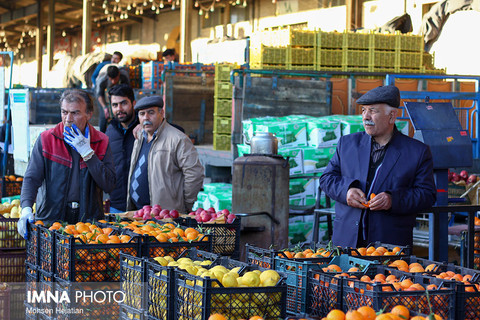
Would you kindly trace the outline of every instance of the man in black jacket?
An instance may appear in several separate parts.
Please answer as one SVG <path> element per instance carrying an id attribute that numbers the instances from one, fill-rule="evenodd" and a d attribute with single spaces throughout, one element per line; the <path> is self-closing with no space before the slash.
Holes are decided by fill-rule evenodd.
<path id="1" fill-rule="evenodd" d="M 106 135 L 109 137 L 110 145 L 115 161 L 116 175 L 116 185 L 114 189 L 110 194 L 111 207 L 109 212 L 113 213 L 126 212 L 127 187 L 128 175 L 132 151 L 135 139 L 134 130 L 138 124 L 138 119 L 134 110 L 135 103 L 135 97 L 132 88 L 126 84 L 120 84 L 112 87 L 108 92 L 110 96 L 113 118 L 106 131 Z"/>

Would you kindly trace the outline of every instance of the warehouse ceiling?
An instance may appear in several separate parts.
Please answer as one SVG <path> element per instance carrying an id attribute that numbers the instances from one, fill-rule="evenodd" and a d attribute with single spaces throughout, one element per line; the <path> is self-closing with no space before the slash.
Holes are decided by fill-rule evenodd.
<path id="1" fill-rule="evenodd" d="M 113 24 L 118 25 L 142 22 L 142 18 L 155 19 L 157 15 L 164 11 L 179 8 L 179 0 L 88 0 L 90 6 L 92 21 L 92 30 L 102 29 L 107 26 Z M 0 0 L 0 50 L 6 48 L 15 48 L 22 45 L 35 42 L 35 31 L 37 27 L 37 20 L 39 9 L 38 0 Z M 78 33 L 82 28 L 83 0 L 54 0 L 55 22 L 55 32 L 56 36 Z M 47 30 L 49 1 L 42 1 L 42 8 L 44 15 L 43 31 Z"/>

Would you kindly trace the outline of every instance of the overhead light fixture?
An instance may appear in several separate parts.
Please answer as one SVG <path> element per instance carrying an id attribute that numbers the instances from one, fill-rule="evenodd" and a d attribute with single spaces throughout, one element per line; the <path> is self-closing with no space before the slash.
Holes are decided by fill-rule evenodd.
<path id="1" fill-rule="evenodd" d="M 156 9 L 155 5 L 153 2 L 151 9 L 153 11 L 157 10 Z"/>
<path id="2" fill-rule="evenodd" d="M 157 7 L 156 14 L 158 15 L 160 13 L 160 9 L 158 8 Z"/>
<path id="3" fill-rule="evenodd" d="M 130 2 L 127 7 L 127 10 L 131 10 L 132 8 Z"/>
<path id="4" fill-rule="evenodd" d="M 144 0 L 143 5 L 145 7 L 148 5 L 146 0 Z"/>
<path id="5" fill-rule="evenodd" d="M 66 33 L 64 29 L 62 32 L 62 37 L 65 37 L 66 35 Z"/>
<path id="6" fill-rule="evenodd" d="M 160 7 L 162 10 L 164 8 L 164 4 L 163 0 L 160 0 L 159 8 Z"/>

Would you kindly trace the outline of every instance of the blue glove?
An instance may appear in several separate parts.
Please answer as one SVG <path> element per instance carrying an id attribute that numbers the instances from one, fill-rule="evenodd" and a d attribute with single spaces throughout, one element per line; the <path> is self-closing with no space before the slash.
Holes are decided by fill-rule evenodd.
<path id="1" fill-rule="evenodd" d="M 64 133 L 64 140 L 84 158 L 90 155 L 94 152 L 90 145 L 89 126 L 87 125 L 85 132 L 85 136 L 83 136 L 80 129 L 73 123 L 72 128 L 66 126 Z"/>
<path id="2" fill-rule="evenodd" d="M 26 208 L 22 208 L 20 220 L 17 223 L 17 228 L 20 235 L 26 239 L 28 239 L 28 235 L 27 222 L 33 222 L 34 220 L 33 212 L 31 207 L 24 207 Z"/>

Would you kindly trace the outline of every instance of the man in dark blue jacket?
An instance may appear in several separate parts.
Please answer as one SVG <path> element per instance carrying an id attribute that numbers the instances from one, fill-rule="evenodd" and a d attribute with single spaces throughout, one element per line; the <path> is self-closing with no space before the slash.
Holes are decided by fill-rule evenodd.
<path id="1" fill-rule="evenodd" d="M 320 185 L 327 195 L 336 201 L 333 237 L 333 243 L 340 246 L 363 247 L 372 242 L 377 241 L 398 245 L 412 245 L 416 213 L 430 208 L 436 201 L 436 189 L 434 180 L 432 155 L 428 146 L 400 133 L 394 125 L 400 101 L 400 91 L 394 86 L 383 86 L 371 90 L 358 99 L 357 103 L 362 105 L 362 114 L 365 131 L 344 136 L 340 139 L 335 153 L 320 180 Z"/>
<path id="2" fill-rule="evenodd" d="M 132 151 L 135 139 L 134 130 L 137 126 L 139 122 L 134 110 L 135 102 L 134 92 L 130 86 L 126 84 L 120 84 L 112 87 L 108 92 L 110 96 L 112 110 L 114 118 L 112 120 L 106 131 L 106 135 L 109 137 L 110 145 L 115 160 L 116 178 L 117 182 L 115 188 L 110 194 L 111 207 L 109 212 L 113 213 L 126 212 L 127 187 L 128 175 Z"/>

